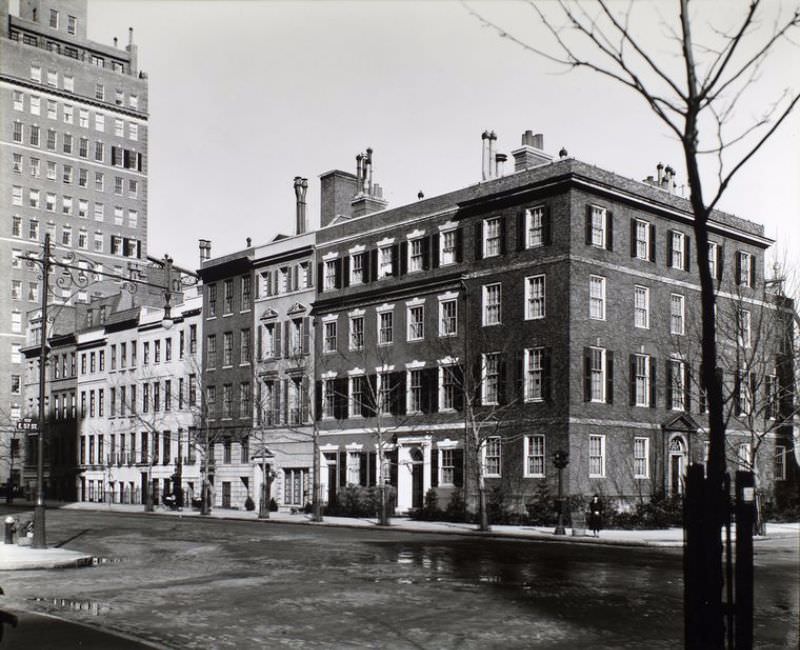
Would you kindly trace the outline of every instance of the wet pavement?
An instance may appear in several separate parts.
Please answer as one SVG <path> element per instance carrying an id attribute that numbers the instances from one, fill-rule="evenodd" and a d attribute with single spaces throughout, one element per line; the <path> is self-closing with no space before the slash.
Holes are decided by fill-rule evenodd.
<path id="1" fill-rule="evenodd" d="M 48 512 L 48 540 L 107 560 L 89 568 L 1 573 L 4 607 L 40 612 L 126 634 L 161 647 L 178 648 L 346 647 L 353 648 L 675 648 L 683 642 L 681 549 L 575 545 L 370 529 L 323 528 L 270 523 L 168 518 L 61 510 Z M 797 541 L 761 542 L 756 549 L 756 648 L 782 648 L 798 646 Z"/>

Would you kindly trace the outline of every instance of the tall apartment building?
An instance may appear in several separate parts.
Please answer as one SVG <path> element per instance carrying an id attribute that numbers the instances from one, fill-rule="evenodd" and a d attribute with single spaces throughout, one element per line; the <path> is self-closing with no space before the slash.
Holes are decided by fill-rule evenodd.
<path id="1" fill-rule="evenodd" d="M 60 259 L 72 254 L 91 260 L 99 270 L 125 275 L 147 257 L 147 193 L 148 89 L 146 75 L 138 70 L 136 46 L 130 31 L 128 44 L 121 48 L 87 40 L 87 0 L 19 0 L 19 15 L 10 15 L 10 3 L 3 0 L 0 12 L 0 112 L 4 116 L 0 146 L 0 263 L 4 284 L 0 289 L 0 374 L 5 378 L 0 384 L 0 426 L 5 434 L 23 407 L 19 390 L 27 313 L 41 302 L 37 272 L 19 260 L 20 254 L 40 254 L 45 234 L 50 233 L 54 256 Z M 86 301 L 93 295 L 117 292 L 116 285 L 97 276 L 94 283 L 83 291 L 57 289 L 52 302 Z"/>
<path id="2" fill-rule="evenodd" d="M 513 154 L 514 172 L 502 175 L 492 133 L 484 134 L 483 181 L 460 190 L 387 210 L 361 182 L 362 173 L 332 172 L 322 177 L 322 221 L 315 240 L 319 279 L 314 307 L 323 491 L 328 501 L 345 485 L 369 486 L 388 479 L 396 490 L 400 511 L 422 506 L 425 493 L 433 488 L 443 506 L 458 488 L 474 500 L 479 463 L 488 487 L 503 493 L 505 506 L 524 512 L 525 504 L 555 493 L 558 473 L 551 458 L 557 449 L 569 452 L 564 489 L 575 496 L 597 492 L 623 502 L 654 495 L 681 493 L 687 464 L 703 461 L 707 453 L 705 399 L 699 387 L 699 284 L 689 201 L 675 195 L 669 169 L 644 182 L 633 181 L 570 158 L 564 150 L 556 161 L 543 150 L 542 138 L 527 132 Z M 793 411 L 791 392 L 781 390 L 786 315 L 764 280 L 764 252 L 771 243 L 760 225 L 716 211 L 711 222 L 710 264 L 718 283 L 720 364 L 726 387 L 730 467 L 749 469 L 755 461 L 766 492 L 787 478 L 790 427 L 780 427 L 781 417 Z"/>

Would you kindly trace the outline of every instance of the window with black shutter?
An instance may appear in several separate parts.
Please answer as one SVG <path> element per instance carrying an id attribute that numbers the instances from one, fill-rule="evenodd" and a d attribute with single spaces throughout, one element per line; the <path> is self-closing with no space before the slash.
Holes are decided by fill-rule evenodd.
<path id="1" fill-rule="evenodd" d="M 368 454 L 365 452 L 359 452 L 359 486 L 368 486 Z"/>
<path id="2" fill-rule="evenodd" d="M 614 392 L 614 375 L 613 352 L 606 350 L 606 403 L 613 404 Z"/>
<path id="3" fill-rule="evenodd" d="M 463 487 L 464 483 L 464 454 L 463 449 L 455 449 L 453 452 L 454 469 L 453 476 L 453 484 L 457 487 Z"/>
<path id="4" fill-rule="evenodd" d="M 432 487 L 438 487 L 439 481 L 439 464 L 438 459 L 439 455 L 439 451 L 436 447 L 432 447 L 431 452 L 430 477 L 430 483 Z"/>
<path id="5" fill-rule="evenodd" d="M 340 487 L 345 487 L 347 484 L 347 451 L 338 451 L 338 482 Z"/>

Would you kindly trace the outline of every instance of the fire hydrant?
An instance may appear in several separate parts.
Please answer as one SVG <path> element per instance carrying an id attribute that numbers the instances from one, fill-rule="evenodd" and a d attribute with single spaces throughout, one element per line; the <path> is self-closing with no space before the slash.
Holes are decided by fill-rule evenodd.
<path id="1" fill-rule="evenodd" d="M 5 525 L 5 535 L 4 544 L 13 544 L 13 538 L 15 527 L 15 519 L 11 516 L 7 516 L 4 521 Z"/>

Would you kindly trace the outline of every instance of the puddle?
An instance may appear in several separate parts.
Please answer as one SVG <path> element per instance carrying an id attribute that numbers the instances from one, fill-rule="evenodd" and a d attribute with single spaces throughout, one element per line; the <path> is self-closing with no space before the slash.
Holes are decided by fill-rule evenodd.
<path id="1" fill-rule="evenodd" d="M 110 605 L 96 601 L 90 600 L 59 598 L 50 598 L 34 597 L 27 600 L 46 605 L 59 610 L 82 611 L 98 616 L 112 611 Z"/>

